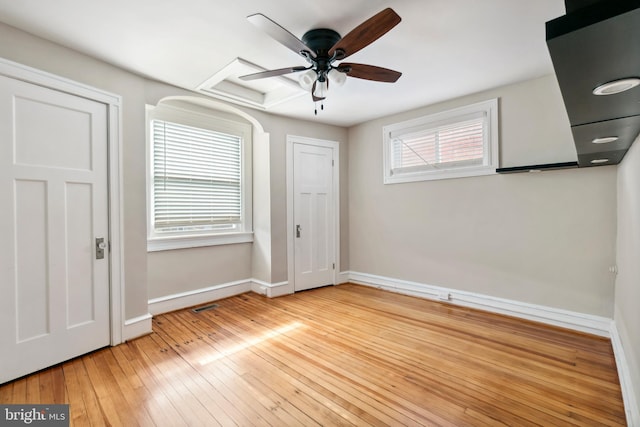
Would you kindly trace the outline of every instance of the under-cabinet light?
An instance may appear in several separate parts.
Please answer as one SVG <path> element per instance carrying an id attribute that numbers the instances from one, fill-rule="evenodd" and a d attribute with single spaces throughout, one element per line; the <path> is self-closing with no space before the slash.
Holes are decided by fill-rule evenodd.
<path id="1" fill-rule="evenodd" d="M 604 144 L 613 142 L 619 139 L 617 136 L 613 136 L 609 137 L 604 137 L 596 138 L 592 140 L 592 143 L 597 144 Z"/>
<path id="2" fill-rule="evenodd" d="M 611 95 L 623 92 L 631 89 L 639 85 L 640 85 L 640 78 L 625 78 L 606 83 L 599 86 L 594 89 L 593 92 L 594 95 Z"/>
<path id="3" fill-rule="evenodd" d="M 590 164 L 601 164 L 606 163 L 610 160 L 608 159 L 605 158 L 601 159 L 597 159 L 591 160 Z"/>

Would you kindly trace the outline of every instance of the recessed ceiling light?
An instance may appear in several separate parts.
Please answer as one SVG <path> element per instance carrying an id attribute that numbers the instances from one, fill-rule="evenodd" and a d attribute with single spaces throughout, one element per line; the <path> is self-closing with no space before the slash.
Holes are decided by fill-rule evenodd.
<path id="1" fill-rule="evenodd" d="M 601 85 L 597 87 L 593 90 L 593 95 L 611 95 L 623 92 L 633 88 L 640 85 L 640 78 L 626 78 L 609 82 Z"/>
<path id="2" fill-rule="evenodd" d="M 606 163 L 610 160 L 608 159 L 595 159 L 590 161 L 591 164 L 601 164 Z"/>
<path id="3" fill-rule="evenodd" d="M 613 136 L 609 137 L 606 137 L 596 138 L 592 140 L 592 143 L 597 144 L 604 144 L 613 142 L 619 139 L 617 136 Z"/>

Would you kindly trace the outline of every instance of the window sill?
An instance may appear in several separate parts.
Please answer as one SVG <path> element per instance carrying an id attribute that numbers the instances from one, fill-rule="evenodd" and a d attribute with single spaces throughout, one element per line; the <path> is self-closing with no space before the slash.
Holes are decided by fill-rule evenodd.
<path id="1" fill-rule="evenodd" d="M 234 233 L 199 236 L 189 236 L 154 238 L 147 240 L 147 251 L 152 252 L 179 249 L 202 247 L 253 242 L 253 232 L 243 232 L 241 233 Z"/>
<path id="2" fill-rule="evenodd" d="M 392 184 L 412 182 L 448 179 L 462 178 L 479 176 L 492 175 L 496 173 L 496 168 L 493 166 L 480 166 L 482 167 L 450 169 L 446 169 L 435 171 L 399 174 L 394 176 L 389 176 L 385 175 L 383 180 L 384 184 Z"/>

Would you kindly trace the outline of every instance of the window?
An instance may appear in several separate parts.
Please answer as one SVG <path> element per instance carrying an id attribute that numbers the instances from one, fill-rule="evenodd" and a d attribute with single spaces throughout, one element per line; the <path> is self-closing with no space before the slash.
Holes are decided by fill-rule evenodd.
<path id="1" fill-rule="evenodd" d="M 148 250 L 151 251 L 252 241 L 251 226 L 251 125 L 245 123 L 172 106 L 163 105 L 148 110 L 149 148 L 149 229 Z"/>
<path id="2" fill-rule="evenodd" d="M 488 101 L 384 127 L 384 183 L 388 184 L 405 182 L 484 175 L 494 173 L 498 163 L 497 99 Z"/>

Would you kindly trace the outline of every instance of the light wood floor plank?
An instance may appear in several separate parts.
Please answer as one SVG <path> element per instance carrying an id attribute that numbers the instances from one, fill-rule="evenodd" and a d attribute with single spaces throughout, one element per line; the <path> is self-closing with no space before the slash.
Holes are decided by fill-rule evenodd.
<path id="1" fill-rule="evenodd" d="M 456 423 L 465 422 L 464 407 L 459 405 L 458 397 L 454 400 L 445 401 L 443 397 L 439 392 L 439 384 L 428 386 L 414 382 L 405 372 L 412 372 L 412 370 L 399 370 L 394 366 L 383 362 L 376 356 L 376 352 L 366 353 L 363 341 L 351 343 L 340 340 L 338 330 L 334 330 L 333 337 L 320 336 L 313 340 L 313 332 L 310 332 L 311 340 L 297 348 L 303 353 L 307 353 L 310 358 L 317 360 L 330 360 L 331 365 L 324 365 L 324 369 L 328 370 L 334 375 L 339 374 L 347 377 L 349 381 L 380 395 L 382 399 L 391 400 L 393 406 L 400 405 L 404 410 L 414 412 L 433 423 L 443 424 L 445 419 L 455 419 Z M 528 425 L 526 420 L 515 417 L 512 422 L 519 425 Z M 431 409 L 427 411 L 424 402 L 430 402 Z M 510 413 L 504 413 L 502 417 L 510 417 Z M 369 382 L 363 382 L 363 378 L 370 378 Z M 320 341 L 324 343 L 320 345 L 315 345 Z M 491 410 L 498 410 L 496 406 Z"/>
<path id="2" fill-rule="evenodd" d="M 73 401 L 69 401 L 70 405 L 73 404 L 73 409 L 70 408 L 72 420 L 76 417 L 75 410 L 76 406 L 84 405 L 90 426 L 99 426 L 106 425 L 105 415 L 103 411 L 96 392 L 94 388 L 85 365 L 84 361 L 88 356 L 83 357 L 75 359 L 63 365 L 65 369 L 69 365 L 73 367 L 74 371 L 77 376 L 79 387 L 82 392 L 82 402 Z M 64 382 L 68 385 L 68 381 L 66 377 Z"/>
<path id="3" fill-rule="evenodd" d="M 249 362 L 245 358 L 253 353 L 258 345 L 264 338 L 264 333 L 256 334 L 248 333 L 238 324 L 234 324 L 217 315 L 216 320 L 200 316 L 200 318 L 206 321 L 220 334 L 225 335 L 225 344 L 222 349 L 222 355 L 234 355 L 233 360 L 237 360 L 242 361 L 246 364 L 253 366 L 262 371 L 265 367 L 261 358 L 252 357 Z M 328 420 L 340 425 L 351 425 L 347 419 L 344 420 L 332 419 L 337 416 L 336 412 L 324 411 L 322 407 L 315 406 L 313 401 L 314 393 L 304 389 L 305 393 L 296 396 L 296 402 L 300 404 L 321 412 L 309 414 L 310 416 Z M 247 373 L 246 369 L 237 371 L 241 376 Z M 338 415 L 342 415 L 342 408 L 337 408 Z M 278 424 L 278 420 L 271 420 L 273 423 Z M 301 383 L 296 386 L 302 389 Z M 222 323 L 215 323 L 219 321 Z"/>
<path id="4" fill-rule="evenodd" d="M 260 394 L 268 395 L 269 410 L 274 411 L 284 410 L 292 417 L 291 421 L 295 425 L 301 425 L 310 426 L 317 423 L 285 398 L 281 396 L 296 386 L 292 381 L 281 381 L 280 377 L 274 374 L 274 368 L 254 358 L 250 355 L 242 355 L 235 353 L 237 357 L 228 357 L 223 347 L 219 346 L 217 342 L 208 336 L 211 327 L 201 322 L 190 313 L 184 311 L 176 314 L 177 322 L 197 333 L 197 339 L 209 344 L 202 351 L 194 355 L 193 363 L 210 367 L 218 366 L 226 379 L 238 376 Z M 268 384 L 263 383 L 260 378 L 268 377 Z M 237 346 L 243 347 L 240 342 Z"/>
<path id="5" fill-rule="evenodd" d="M 74 363 L 67 363 L 62 366 L 63 376 L 61 380 L 67 394 L 66 396 L 67 400 L 58 403 L 74 402 L 74 409 L 71 413 L 71 422 L 75 425 L 91 425 L 83 396 L 83 389 L 75 369 Z"/>
<path id="6" fill-rule="evenodd" d="M 202 344 L 198 334 L 192 326 L 188 329 L 178 327 L 179 320 L 173 318 L 168 321 L 161 315 L 156 323 L 159 336 L 172 346 L 173 350 L 180 354 L 181 358 L 209 384 L 212 391 L 217 394 L 217 398 L 211 404 L 216 405 L 215 414 L 237 417 L 242 417 L 243 423 L 262 425 L 270 425 L 268 419 L 277 420 L 270 412 L 256 410 L 255 406 L 251 404 L 255 397 L 240 377 L 236 375 L 230 375 L 222 363 L 206 363 L 206 367 L 202 362 L 211 356 L 211 352 L 199 346 L 190 345 L 194 343 Z"/>
<path id="7" fill-rule="evenodd" d="M 27 397 L 26 390 L 27 380 L 28 376 L 15 381 L 8 385 L 13 385 L 13 392 L 12 390 L 13 397 L 6 402 L 9 404 L 18 404 L 28 402 Z"/>
<path id="8" fill-rule="evenodd" d="M 316 354 L 306 341 L 327 343 L 326 336 L 314 337 L 313 331 L 307 330 L 303 336 L 302 342 L 292 335 L 290 342 L 276 345 L 270 345 L 268 348 L 279 352 L 284 364 L 290 364 L 293 360 L 307 361 L 306 366 L 301 368 L 301 372 L 316 372 L 325 373 L 324 377 L 333 378 L 339 378 L 340 386 L 333 388 L 340 394 L 344 394 L 344 389 L 349 386 L 353 388 L 364 390 L 369 395 L 382 399 L 396 394 L 392 392 L 388 394 L 386 389 L 377 387 L 375 383 L 364 381 L 352 372 L 342 368 L 343 363 L 338 360 L 342 355 L 342 351 L 335 356 L 338 363 L 324 364 L 319 364 L 317 360 L 322 360 L 322 355 L 329 355 L 328 352 L 334 345 L 325 345 Z M 432 414 L 428 414 L 432 422 L 447 423 L 443 420 Z M 350 403 L 354 406 L 354 411 L 358 413 L 362 402 L 358 400 Z M 268 318 L 275 318 L 274 313 L 269 313 L 264 315 L 262 322 L 268 322 Z M 256 322 L 256 312 L 252 313 L 245 313 L 245 316 Z M 423 416 L 427 415 L 423 408 L 415 407 L 416 411 L 424 411 Z M 233 323 L 237 323 L 241 319 L 231 319 Z M 291 357 L 290 352 L 297 354 L 296 358 Z M 392 388 L 398 386 L 391 384 Z M 412 423 L 418 423 L 414 419 Z M 240 310 L 235 310 L 240 314 Z M 373 422 L 369 418 L 368 422 Z"/>
<path id="9" fill-rule="evenodd" d="M 187 309 L 154 317 L 154 333 L 116 347 L 103 349 L 0 386 L 0 403 L 69 403 L 73 426 L 315 426 L 594 426 L 625 426 L 625 416 L 611 342 L 607 339 L 471 309 L 350 284 L 308 291 L 273 299 L 250 293 L 218 301 L 215 309 L 195 313 Z"/>
<path id="10" fill-rule="evenodd" d="M 114 354 L 120 366 L 124 366 L 123 371 L 135 375 L 136 379 L 132 381 L 133 384 L 141 386 L 135 388 L 139 393 L 143 393 L 147 396 L 144 403 L 149 413 L 156 425 L 179 425 L 184 424 L 184 420 L 163 388 L 162 381 L 150 372 L 147 361 L 133 342 L 113 348 Z"/>
<path id="11" fill-rule="evenodd" d="M 163 391 L 168 393 L 183 418 L 183 423 L 190 425 L 220 425 L 209 410 L 203 403 L 201 399 L 207 399 L 209 390 L 205 381 L 193 371 L 182 358 L 170 348 L 164 347 L 168 345 L 155 333 L 140 340 L 141 349 L 150 360 L 153 372 L 156 377 L 161 377 L 163 382 Z M 211 411 L 215 412 L 217 408 L 213 407 Z"/>
<path id="12" fill-rule="evenodd" d="M 296 384 L 302 393 L 302 396 L 310 396 L 314 401 L 307 402 L 306 409 L 314 411 L 309 414 L 313 419 L 324 419 L 331 420 L 335 423 L 343 425 L 347 424 L 351 425 L 364 425 L 366 421 L 362 419 L 360 411 L 348 405 L 343 406 L 336 403 L 337 397 L 328 390 L 324 390 L 319 392 L 298 379 L 299 383 Z M 266 361 L 274 362 L 272 358 L 265 357 L 265 353 L 274 347 L 279 345 L 279 336 L 270 337 L 270 329 L 261 329 L 257 339 L 252 339 L 245 343 L 249 345 L 247 348 L 253 353 Z M 239 336 L 246 335 L 248 330 L 242 327 L 244 318 L 241 316 L 235 316 L 231 313 L 226 313 L 227 317 L 220 316 L 222 324 L 229 325 L 234 325 L 235 331 Z M 294 395 L 287 397 L 294 398 L 302 404 L 300 397 Z M 332 419 L 336 416 L 343 418 L 341 419 Z M 269 338 L 264 339 L 265 336 Z"/>
<path id="13" fill-rule="evenodd" d="M 513 387 L 513 390 L 509 394 L 512 398 L 520 393 L 523 383 L 516 378 L 508 378 L 501 384 L 496 384 L 497 387 L 505 388 Z M 453 364 L 448 371 L 452 372 L 457 372 L 456 363 L 464 362 L 465 361 L 456 360 L 452 354 L 444 355 L 444 359 L 454 359 L 451 363 Z M 464 375 L 459 392 L 463 392 L 466 387 L 465 383 L 466 383 L 472 380 L 473 372 L 469 372 Z M 522 395 L 519 400 L 521 404 L 530 404 L 527 402 L 531 402 L 531 396 Z M 445 378 L 444 383 L 443 381 L 444 386 L 449 385 L 455 382 L 455 378 Z M 601 409 L 607 410 L 609 404 L 605 401 L 603 402 L 599 402 Z M 491 363 L 490 361 L 482 370 L 483 372 L 487 370 L 492 370 Z M 406 355 L 410 352 L 407 348 L 398 353 Z M 481 384 L 487 383 L 487 379 L 481 377 L 479 380 Z M 554 398 L 547 402 L 551 404 L 556 404 L 556 399 Z M 549 388 L 548 392 L 552 394 L 555 388 Z M 438 360 L 435 360 L 430 364 L 438 364 Z M 350 331 L 349 334 L 354 335 L 355 331 Z M 501 374 L 500 371 L 496 371 L 496 375 Z M 575 399 L 575 396 L 571 395 L 570 398 Z M 482 350 L 482 353 L 486 353 L 486 350 Z M 402 363 L 401 360 L 395 363 Z M 409 338 L 406 338 L 402 341 L 405 341 Z M 346 314 L 342 313 L 343 317 Z M 446 372 L 441 373 L 445 374 Z M 552 420 L 547 421 L 551 422 Z"/>

